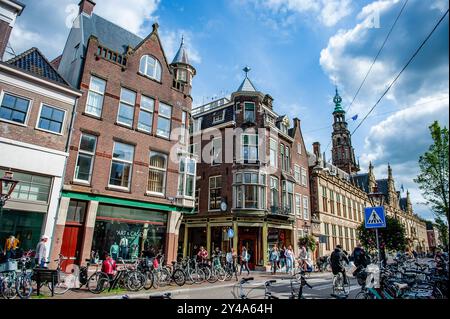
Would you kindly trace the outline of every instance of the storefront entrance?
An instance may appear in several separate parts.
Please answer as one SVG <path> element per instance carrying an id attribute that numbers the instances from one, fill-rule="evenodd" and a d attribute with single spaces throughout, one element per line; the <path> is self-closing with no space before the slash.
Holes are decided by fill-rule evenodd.
<path id="1" fill-rule="evenodd" d="M 261 228 L 255 227 L 239 227 L 239 231 L 238 238 L 239 241 L 238 246 L 238 253 L 240 257 L 243 247 L 246 247 L 250 255 L 249 266 L 250 270 L 254 270 L 256 265 L 259 263 L 261 252 Z"/>
<path id="2" fill-rule="evenodd" d="M 81 246 L 83 235 L 83 229 L 81 225 L 74 225 L 66 224 L 64 231 L 62 243 L 61 248 L 61 254 L 66 257 L 73 258 L 76 259 L 70 259 L 64 262 L 64 266 L 68 266 L 72 264 L 80 264 L 81 250 Z"/>

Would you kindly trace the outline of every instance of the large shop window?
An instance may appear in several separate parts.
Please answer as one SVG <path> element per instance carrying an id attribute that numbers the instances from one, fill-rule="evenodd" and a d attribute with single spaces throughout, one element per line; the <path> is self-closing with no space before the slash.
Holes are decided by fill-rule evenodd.
<path id="1" fill-rule="evenodd" d="M 209 210 L 219 210 L 220 206 L 221 198 L 222 180 L 222 176 L 215 176 L 209 178 Z"/>
<path id="2" fill-rule="evenodd" d="M 245 162 L 257 162 L 258 160 L 258 135 L 254 134 L 243 134 L 242 137 L 242 151 L 241 153 Z"/>
<path id="3" fill-rule="evenodd" d="M 172 107 L 163 103 L 159 102 L 158 119 L 157 130 L 156 134 L 161 137 L 170 138 L 171 123 Z"/>
<path id="4" fill-rule="evenodd" d="M 187 158 L 180 158 L 179 170 L 178 191 L 178 196 L 193 197 L 194 193 L 195 185 L 196 163 L 195 159 Z"/>
<path id="5" fill-rule="evenodd" d="M 91 77 L 85 112 L 94 116 L 99 117 L 101 116 L 102 112 L 106 82 L 103 80 L 95 77 Z"/>
<path id="6" fill-rule="evenodd" d="M 116 259 L 120 257 L 127 260 L 134 259 L 141 256 L 153 256 L 158 253 L 163 253 L 164 249 L 166 233 L 167 214 L 166 213 L 136 208 L 106 205 L 100 204 L 98 208 L 97 219 L 95 225 L 92 250 L 98 252 L 102 258 L 105 252 L 110 253 L 112 257 Z"/>
<path id="7" fill-rule="evenodd" d="M 283 181 L 283 186 L 282 201 L 284 208 L 286 212 L 291 214 L 294 212 L 293 207 L 293 203 L 294 195 L 293 191 L 294 187 L 293 183 L 289 181 Z"/>
<path id="8" fill-rule="evenodd" d="M 75 171 L 75 180 L 85 182 L 90 182 L 92 174 L 95 153 L 97 141 L 97 137 L 89 134 L 82 133 L 80 140 L 79 152 L 76 166 Z"/>
<path id="9" fill-rule="evenodd" d="M 14 122 L 22 124 L 25 124 L 30 103 L 30 100 L 22 98 L 5 93 L 4 94 L 0 106 L 0 118 L 5 120 Z"/>
<path id="10" fill-rule="evenodd" d="M 115 142 L 114 145 L 113 158 L 111 167 L 111 171 L 109 185 L 124 188 L 129 190 L 131 178 L 132 172 L 132 164 L 134 156 L 134 146 L 117 142 Z"/>
<path id="11" fill-rule="evenodd" d="M 127 126 L 132 127 L 133 123 L 134 114 L 134 110 L 136 98 L 136 93 L 127 89 L 123 88 L 122 87 L 121 92 L 118 114 L 117 117 L 117 122 Z"/>
<path id="12" fill-rule="evenodd" d="M 167 155 L 157 152 L 151 151 L 150 154 L 149 175 L 148 182 L 148 192 L 150 193 L 164 195 L 165 191 L 165 185 L 167 166 Z"/>
<path id="13" fill-rule="evenodd" d="M 50 177 L 43 176 L 25 173 L 19 172 L 14 172 L 14 179 L 19 181 L 11 195 L 11 198 L 20 200 L 24 200 L 48 203 L 49 195 L 51 190 L 52 178 Z M 0 176 L 4 176 L 5 170 L 0 169 Z"/>
<path id="14" fill-rule="evenodd" d="M 0 245 L 2 251 L 5 247 L 6 240 L 10 235 L 14 235 L 19 241 L 18 246 L 20 250 L 26 251 L 31 249 L 35 250 L 40 239 L 42 226 L 45 216 L 43 213 L 19 211 L 4 209 L 3 210 L 0 226 L 0 238 L 1 240 Z M 13 177 L 17 177 L 15 173 Z"/>
<path id="15" fill-rule="evenodd" d="M 235 192 L 235 199 L 236 197 L 235 207 L 238 208 L 265 209 L 266 174 L 253 173 L 251 172 L 244 172 L 242 173 L 236 173 L 234 186 Z"/>

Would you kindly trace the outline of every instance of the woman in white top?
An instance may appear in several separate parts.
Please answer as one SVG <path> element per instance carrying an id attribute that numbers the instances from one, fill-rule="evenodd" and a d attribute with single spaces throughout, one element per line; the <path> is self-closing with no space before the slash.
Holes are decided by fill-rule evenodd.
<path id="1" fill-rule="evenodd" d="M 294 259 L 294 255 L 291 244 L 290 244 L 286 250 L 285 249 L 286 265 L 286 273 L 292 272 Z"/>

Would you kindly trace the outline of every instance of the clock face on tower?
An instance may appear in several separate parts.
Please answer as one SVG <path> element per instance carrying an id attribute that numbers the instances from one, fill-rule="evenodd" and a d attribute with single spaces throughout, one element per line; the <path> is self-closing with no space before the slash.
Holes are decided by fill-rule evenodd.
<path id="1" fill-rule="evenodd" d="M 220 204 L 220 208 L 222 212 L 228 211 L 227 210 L 227 203 L 224 201 L 223 200 Z"/>

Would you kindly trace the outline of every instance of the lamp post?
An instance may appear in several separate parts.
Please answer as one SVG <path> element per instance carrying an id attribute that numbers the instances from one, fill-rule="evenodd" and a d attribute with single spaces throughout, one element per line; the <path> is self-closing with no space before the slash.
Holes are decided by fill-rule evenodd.
<path id="1" fill-rule="evenodd" d="M 378 187 L 374 186 L 371 193 L 368 194 L 368 196 L 370 203 L 372 207 L 383 206 L 384 204 L 384 194 L 378 191 Z M 382 262 L 381 264 L 381 256 L 379 242 L 378 228 L 375 228 L 376 240 L 378 256 L 378 263 L 381 271 Z"/>
<path id="2" fill-rule="evenodd" d="M 6 203 L 6 202 L 10 197 L 15 188 L 19 181 L 13 179 L 13 172 L 9 171 L 5 171 L 4 175 L 0 180 L 0 228 L 2 224 L 3 211 L 3 207 Z"/>

